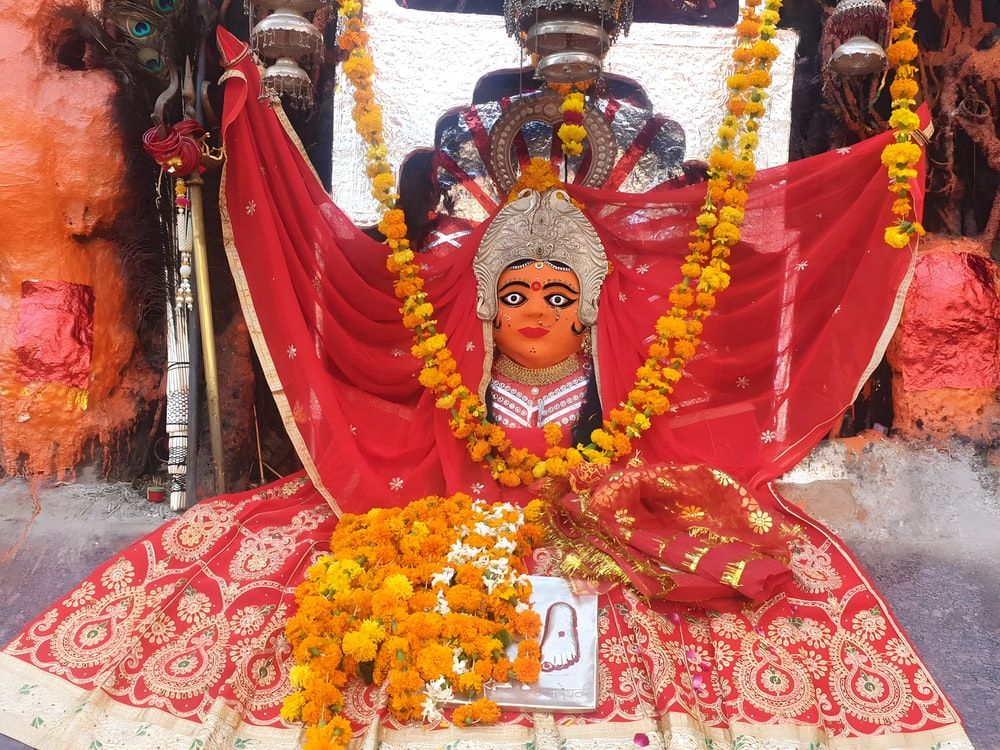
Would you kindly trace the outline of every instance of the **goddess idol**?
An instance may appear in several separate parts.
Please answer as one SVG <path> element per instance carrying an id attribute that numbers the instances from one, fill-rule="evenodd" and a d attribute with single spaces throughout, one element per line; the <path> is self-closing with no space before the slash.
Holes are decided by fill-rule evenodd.
<path id="1" fill-rule="evenodd" d="M 116 556 L 25 628 L 0 654 L 0 731 L 38 748 L 262 748 L 337 747 L 396 749 L 887 748 L 970 749 L 961 721 L 861 568 L 832 533 L 781 497 L 771 482 L 803 457 L 846 407 L 887 344 L 912 268 L 913 252 L 887 249 L 882 236 L 895 197 L 886 191 L 880 156 L 889 136 L 759 173 L 741 204 L 743 235 L 723 268 L 690 251 L 691 237 L 707 236 L 703 184 L 630 195 L 559 183 L 544 164 L 527 168 L 504 206 L 448 252 L 413 253 L 393 213 L 381 225 L 391 252 L 358 230 L 325 194 L 279 109 L 260 96 L 260 76 L 243 43 L 220 31 L 226 72 L 224 208 L 229 257 L 261 363 L 305 470 L 262 489 L 208 500 Z M 547 536 L 524 565 L 536 572 L 598 581 L 596 709 L 581 713 L 448 705 L 460 684 L 475 693 L 488 684 L 568 667 L 579 655 L 532 619 L 516 557 L 543 502 Z M 541 647 L 505 664 L 499 640 L 447 633 L 446 614 L 470 605 L 501 611 L 526 644 L 540 636 Z M 707 312 L 684 323 L 701 340 L 659 366 L 661 341 L 685 341 L 674 322 L 691 306 Z M 479 576 L 461 540 L 500 535 Z M 500 601 L 477 593 L 497 564 L 505 576 Z M 484 521 L 448 547 L 458 528 L 439 522 L 444 516 Z M 382 586 L 368 598 L 359 583 L 377 574 Z M 549 630 L 568 632 L 573 619 L 564 612 Z M 380 542 L 382 534 L 405 534 L 397 547 Z M 674 284 L 678 266 L 695 284 Z M 336 643 L 330 633 L 353 622 Z"/>

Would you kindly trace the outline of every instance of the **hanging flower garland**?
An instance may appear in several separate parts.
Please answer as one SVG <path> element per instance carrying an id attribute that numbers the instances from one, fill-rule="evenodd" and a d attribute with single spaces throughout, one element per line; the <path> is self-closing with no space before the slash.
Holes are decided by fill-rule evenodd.
<path id="1" fill-rule="evenodd" d="M 916 67 L 913 63 L 919 53 L 912 21 L 917 6 L 910 0 L 901 0 L 893 5 L 891 12 L 893 24 L 891 35 L 892 41 L 887 50 L 888 59 L 895 70 L 894 80 L 890 87 L 892 98 L 892 112 L 889 124 L 894 128 L 895 142 L 885 147 L 881 155 L 882 162 L 887 168 L 890 181 L 889 190 L 897 196 L 891 209 L 896 218 L 895 223 L 886 228 L 884 235 L 885 242 L 892 247 L 901 248 L 908 246 L 914 235 L 921 236 L 926 232 L 914 216 L 911 181 L 919 175 L 915 168 L 923 152 L 914 135 L 920 126 L 919 117 L 914 111 L 919 90 Z"/>
<path id="2" fill-rule="evenodd" d="M 561 142 L 561 148 L 565 156 L 572 157 L 579 156 L 583 150 L 583 143 L 587 136 L 587 132 L 584 124 L 585 92 L 592 84 L 592 80 L 571 84 L 549 84 L 549 88 L 559 93 L 564 97 L 560 108 L 563 115 L 563 122 L 556 132 Z"/>
<path id="3" fill-rule="evenodd" d="M 390 249 L 385 267 L 399 278 L 394 284 L 404 326 L 413 332 L 412 354 L 423 362 L 419 382 L 437 395 L 436 406 L 451 413 L 449 423 L 455 437 L 466 441 L 470 456 L 489 465 L 492 476 L 505 486 L 524 485 L 544 476 L 562 476 L 585 461 L 606 465 L 633 452 L 632 440 L 651 427 L 651 418 L 667 412 L 670 406 L 669 397 L 700 342 L 704 320 L 715 306 L 716 294 L 730 285 L 728 257 L 732 246 L 739 241 L 747 195 L 746 189 L 755 174 L 754 156 L 771 78 L 770 69 L 779 52 L 774 39 L 782 0 L 747 0 L 737 30 L 737 43 L 733 53 L 734 72 L 728 79 L 727 114 L 717 132 L 717 143 L 710 156 L 708 189 L 681 272 L 682 280 L 669 291 L 670 311 L 656 322 L 656 337 L 626 399 L 610 412 L 601 429 L 593 431 L 590 444 L 562 448 L 562 431 L 556 424 L 544 429 L 549 447 L 544 457 L 513 447 L 503 428 L 488 421 L 486 408 L 479 396 L 464 385 L 445 333 L 440 332 L 408 239 L 404 213 L 395 207 L 396 198 L 381 129 L 381 112 L 374 103 L 372 81 L 374 67 L 366 47 L 367 37 L 357 0 L 341 0 L 341 14 L 348 18 L 338 43 L 350 53 L 343 69 L 355 86 L 354 118 L 358 132 L 369 146 L 367 167 L 375 196 L 387 209 L 379 226 Z M 538 160 L 525 173 L 517 188 L 559 185 L 546 160 Z M 568 112 L 583 104 L 581 92 L 567 92 Z M 573 143 L 577 131 L 569 131 L 565 140 Z"/>
<path id="4" fill-rule="evenodd" d="M 351 724 L 340 715 L 344 702 L 343 689 L 350 679 L 360 677 L 370 683 L 386 685 L 389 712 L 400 722 L 419 720 L 441 722 L 443 703 L 470 701 L 452 711 L 451 722 L 460 726 L 495 723 L 501 714 L 496 703 L 483 697 L 483 686 L 492 681 L 534 683 L 540 674 L 540 617 L 529 605 L 532 590 L 523 563 L 544 535 L 536 523 L 541 513 L 541 501 L 534 501 L 522 510 L 507 503 L 488 504 L 459 493 L 449 498 L 427 497 L 400 508 L 371 510 L 367 514 L 342 516 L 332 535 L 330 551 L 308 569 L 306 580 L 296 589 L 297 611 L 286 624 L 286 635 L 297 663 L 288 676 L 295 690 L 285 700 L 280 714 L 286 720 L 306 724 L 305 750 L 343 750 L 351 739 Z M 508 646 L 518 642 L 515 658 L 508 657 Z"/>

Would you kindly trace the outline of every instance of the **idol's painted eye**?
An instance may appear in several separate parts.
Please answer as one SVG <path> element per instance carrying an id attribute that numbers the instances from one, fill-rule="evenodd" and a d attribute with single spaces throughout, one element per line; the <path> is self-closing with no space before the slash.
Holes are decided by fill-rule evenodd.
<path id="1" fill-rule="evenodd" d="M 576 299 L 561 293 L 553 293 L 544 297 L 550 306 L 561 309 L 569 307 L 577 301 Z"/>
<path id="2" fill-rule="evenodd" d="M 500 296 L 499 299 L 503 304 L 509 307 L 519 307 L 527 301 L 527 297 L 523 293 L 516 291 L 512 291 Z"/>

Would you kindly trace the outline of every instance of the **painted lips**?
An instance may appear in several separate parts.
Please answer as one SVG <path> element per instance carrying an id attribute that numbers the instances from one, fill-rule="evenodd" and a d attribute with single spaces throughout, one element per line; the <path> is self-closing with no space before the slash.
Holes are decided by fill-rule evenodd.
<path id="1" fill-rule="evenodd" d="M 519 333 L 526 337 L 535 339 L 540 338 L 548 334 L 550 330 L 546 328 L 538 327 L 527 327 L 519 329 Z"/>

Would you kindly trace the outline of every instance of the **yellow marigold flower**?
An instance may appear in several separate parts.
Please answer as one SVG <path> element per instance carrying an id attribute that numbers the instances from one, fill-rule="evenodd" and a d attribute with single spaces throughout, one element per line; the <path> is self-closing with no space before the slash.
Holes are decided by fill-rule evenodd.
<path id="1" fill-rule="evenodd" d="M 884 235 L 884 241 L 890 246 L 896 248 L 902 248 L 907 246 L 910 241 L 910 234 L 899 226 L 895 225 L 886 228 Z"/>
<path id="2" fill-rule="evenodd" d="M 748 88 L 750 84 L 748 76 L 742 73 L 737 73 L 729 76 L 726 80 L 727 86 L 731 89 L 739 91 Z"/>
<path id="3" fill-rule="evenodd" d="M 301 720 L 301 712 L 306 700 L 304 692 L 298 691 L 286 697 L 284 701 L 280 712 L 281 716 L 285 721 L 292 722 L 296 722 Z M 293 670 L 297 667 L 292 667 Z"/>
<path id="4" fill-rule="evenodd" d="M 409 599 L 413 594 L 413 588 L 409 579 L 401 573 L 397 573 L 389 576 L 383 581 L 383 587 L 390 591 L 393 595 L 400 599 L 405 600 Z"/>
<path id="5" fill-rule="evenodd" d="M 645 415 L 640 413 L 635 415 L 634 423 L 636 427 L 642 430 L 648 430 L 651 425 L 649 418 Z"/>
<path id="6" fill-rule="evenodd" d="M 590 434 L 591 441 L 599 448 L 603 450 L 610 450 L 613 446 L 613 440 L 611 436 L 602 429 L 596 429 Z"/>
<path id="7" fill-rule="evenodd" d="M 439 333 L 429 337 L 422 343 L 427 352 L 433 354 L 443 349 L 447 344 L 447 338 L 445 334 Z"/>
<path id="8" fill-rule="evenodd" d="M 581 142 L 575 141 L 564 141 L 562 144 L 562 149 L 565 154 L 569 156 L 579 156 L 583 150 L 583 146 Z"/>
<path id="9" fill-rule="evenodd" d="M 920 121 L 918 115 L 906 109 L 895 109 L 892 114 L 889 122 L 890 126 L 905 132 L 911 131 L 919 127 Z"/>
<path id="10" fill-rule="evenodd" d="M 709 164 L 711 168 L 722 170 L 728 170 L 731 168 L 734 158 L 731 151 L 716 148 L 709 154 Z"/>
<path id="11" fill-rule="evenodd" d="M 917 170 L 909 168 L 900 168 L 892 165 L 888 170 L 888 176 L 894 180 L 910 180 L 916 178 L 918 174 Z"/>
<path id="12" fill-rule="evenodd" d="M 696 217 L 696 221 L 698 225 L 707 228 L 713 227 L 717 224 L 718 220 L 714 213 L 707 212 L 703 212 Z"/>
<path id="13" fill-rule="evenodd" d="M 293 667 L 289 670 L 289 681 L 294 687 L 301 688 L 305 687 L 311 674 L 309 666 L 300 664 Z"/>
<path id="14" fill-rule="evenodd" d="M 360 13 L 362 8 L 361 3 L 356 0 L 342 0 L 340 3 L 340 14 L 346 17 L 356 16 Z"/>
<path id="15" fill-rule="evenodd" d="M 724 140 L 731 140 L 735 138 L 737 134 L 737 130 L 733 127 L 728 125 L 721 125 L 717 132 L 719 139 Z"/>
<path id="16" fill-rule="evenodd" d="M 565 143 L 568 142 L 579 142 L 586 138 L 587 132 L 583 126 L 564 123 L 558 129 L 559 138 Z"/>
<path id="17" fill-rule="evenodd" d="M 737 188 L 730 188 L 725 191 L 724 198 L 725 202 L 730 206 L 735 207 L 742 207 L 746 204 L 748 197 L 747 191 Z"/>
<path id="18" fill-rule="evenodd" d="M 769 62 L 775 60 L 779 54 L 779 49 L 775 44 L 769 41 L 760 40 L 754 43 L 752 48 L 753 56 L 759 60 Z"/>
<path id="19" fill-rule="evenodd" d="M 683 319 L 673 316 L 663 316 L 656 321 L 656 330 L 660 335 L 672 338 L 685 335 L 686 333 L 686 325 Z"/>
<path id="20" fill-rule="evenodd" d="M 456 400 L 454 394 L 448 393 L 438 398 L 435 403 L 436 403 L 437 408 L 444 409 L 451 409 L 454 405 Z"/>
<path id="21" fill-rule="evenodd" d="M 920 160 L 922 153 L 921 148 L 916 144 L 907 140 L 906 142 L 893 143 L 884 148 L 881 155 L 881 160 L 884 165 L 889 166 L 902 165 L 911 166 L 915 164 Z"/>
<path id="22" fill-rule="evenodd" d="M 375 658 L 377 651 L 377 646 L 368 636 L 361 632 L 357 631 L 350 631 L 344 635 L 342 643 L 342 649 L 345 655 L 355 660 L 360 663 L 370 661 Z"/>
<path id="23" fill-rule="evenodd" d="M 732 171 L 734 176 L 739 179 L 746 181 L 752 179 L 756 170 L 753 161 L 743 160 L 736 160 L 733 165 Z"/>
<path id="24" fill-rule="evenodd" d="M 713 239 L 718 242 L 728 245 L 735 244 L 740 238 L 740 230 L 735 224 L 724 221 L 717 226 L 713 233 Z M 704 278 L 704 270 L 701 278 Z M 702 287 L 699 284 L 699 289 Z"/>
<path id="25" fill-rule="evenodd" d="M 385 193 L 394 190 L 395 186 L 395 178 L 393 174 L 389 173 L 383 173 L 375 176 L 372 180 L 372 185 L 375 192 Z"/>
<path id="26" fill-rule="evenodd" d="M 768 9 L 761 12 L 760 19 L 763 23 L 770 24 L 777 24 L 780 19 L 780 14 L 774 10 Z"/>
<path id="27" fill-rule="evenodd" d="M 532 474 L 534 478 L 539 479 L 545 477 L 547 473 L 547 461 L 540 461 L 536 463 L 532 470 Z"/>
<path id="28" fill-rule="evenodd" d="M 744 212 L 742 208 L 731 206 L 725 206 L 720 211 L 720 218 L 722 222 L 727 222 L 736 225 L 741 224 L 744 218 Z"/>
<path id="29" fill-rule="evenodd" d="M 573 111 L 583 113 L 585 106 L 585 98 L 583 92 L 573 92 L 566 95 L 561 106 L 561 112 Z"/>

